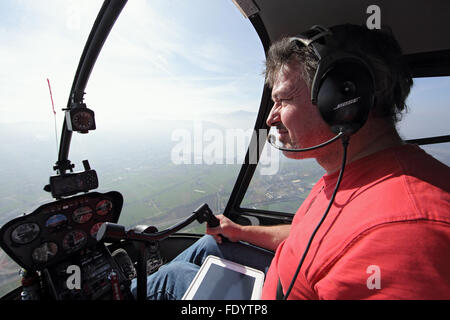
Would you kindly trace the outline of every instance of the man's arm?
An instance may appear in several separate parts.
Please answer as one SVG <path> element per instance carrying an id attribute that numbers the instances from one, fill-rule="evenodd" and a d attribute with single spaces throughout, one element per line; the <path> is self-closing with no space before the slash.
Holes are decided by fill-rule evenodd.
<path id="1" fill-rule="evenodd" d="M 279 244 L 288 237 L 291 225 L 261 226 L 243 226 L 235 223 L 223 215 L 215 216 L 220 220 L 220 225 L 214 228 L 207 227 L 206 232 L 214 237 L 219 244 L 222 240 L 219 235 L 221 234 L 233 242 L 240 241 L 244 241 L 269 250 L 275 251 Z"/>

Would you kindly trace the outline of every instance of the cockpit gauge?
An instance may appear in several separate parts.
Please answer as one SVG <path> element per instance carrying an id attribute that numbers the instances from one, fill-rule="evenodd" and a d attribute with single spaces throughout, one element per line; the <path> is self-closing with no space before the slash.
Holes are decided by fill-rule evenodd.
<path id="1" fill-rule="evenodd" d="M 62 214 L 54 214 L 56 215 L 52 215 L 49 219 L 48 218 L 45 225 L 49 230 L 51 232 L 62 229 L 66 227 L 68 223 L 68 220 L 66 216 Z"/>
<path id="2" fill-rule="evenodd" d="M 35 223 L 23 223 L 15 228 L 12 232 L 11 235 L 11 239 L 14 243 L 19 244 L 25 244 L 29 243 L 35 239 L 36 239 L 39 234 L 40 230 L 39 225 Z"/>
<path id="3" fill-rule="evenodd" d="M 64 237 L 62 245 L 64 250 L 68 252 L 76 251 L 76 250 L 80 249 L 84 246 L 87 241 L 87 237 L 85 233 L 79 230 L 75 230 L 70 232 Z"/>
<path id="4" fill-rule="evenodd" d="M 57 253 L 58 251 L 58 247 L 56 243 L 52 242 L 45 242 L 33 250 L 32 255 L 33 260 L 36 262 L 41 263 L 45 263 L 52 259 Z"/>
<path id="5" fill-rule="evenodd" d="M 69 131 L 76 131 L 82 133 L 86 133 L 91 130 L 95 130 L 96 129 L 94 112 L 86 107 L 85 104 L 80 104 L 80 106 L 66 111 L 66 119 L 67 127 Z"/>
<path id="6" fill-rule="evenodd" d="M 94 122 L 94 118 L 93 118 L 92 114 L 87 111 L 81 111 L 74 114 L 72 123 L 75 124 L 75 130 L 78 131 L 83 131 L 92 130 Z"/>
<path id="7" fill-rule="evenodd" d="M 92 217 L 93 215 L 93 210 L 88 206 L 84 206 L 74 210 L 74 212 L 72 214 L 72 218 L 74 222 L 81 224 L 88 222 Z"/>
<path id="8" fill-rule="evenodd" d="M 99 201 L 96 206 L 96 213 L 99 215 L 103 216 L 107 214 L 111 211 L 113 206 L 111 201 L 107 200 L 101 200 L 103 201 Z"/>

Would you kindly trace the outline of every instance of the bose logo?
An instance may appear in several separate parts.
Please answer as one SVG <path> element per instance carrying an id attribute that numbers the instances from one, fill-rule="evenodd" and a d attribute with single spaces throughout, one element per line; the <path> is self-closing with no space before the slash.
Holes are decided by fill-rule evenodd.
<path id="1" fill-rule="evenodd" d="M 339 104 L 334 108 L 333 109 L 333 110 L 337 110 L 341 108 L 357 102 L 359 101 L 360 97 L 359 97 L 352 99 L 345 102 Z"/>

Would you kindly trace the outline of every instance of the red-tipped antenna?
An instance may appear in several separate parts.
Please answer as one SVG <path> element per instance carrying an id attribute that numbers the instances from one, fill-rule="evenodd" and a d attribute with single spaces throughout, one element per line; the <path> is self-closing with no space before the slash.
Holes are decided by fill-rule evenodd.
<path id="1" fill-rule="evenodd" d="M 54 103 L 52 95 L 51 87 L 49 79 L 47 78 L 48 87 L 49 87 L 50 96 L 52 104 L 52 110 L 54 114 L 55 116 L 56 114 L 56 112 L 54 107 Z"/>
<path id="2" fill-rule="evenodd" d="M 54 107 L 54 103 L 52 93 L 50 82 L 48 78 L 47 77 L 47 81 L 50 95 L 52 105 L 52 109 L 54 116 L 54 124 L 55 132 L 56 148 L 57 156 L 58 154 L 58 144 L 57 131 L 56 116 L 56 112 Z"/>

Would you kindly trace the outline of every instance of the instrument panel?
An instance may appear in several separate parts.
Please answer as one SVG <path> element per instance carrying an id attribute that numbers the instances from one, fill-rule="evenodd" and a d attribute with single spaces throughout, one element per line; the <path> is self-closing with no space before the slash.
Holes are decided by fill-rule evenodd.
<path id="1" fill-rule="evenodd" d="M 102 223 L 107 222 L 117 223 L 123 204 L 123 197 L 119 192 L 113 191 L 104 194 L 96 192 L 84 194 L 42 205 L 32 213 L 14 219 L 3 226 L 0 230 L 1 245 L 5 252 L 20 265 L 28 270 L 41 270 L 68 258 L 74 253 L 86 248 L 92 248 L 97 244 L 96 235 Z"/>

